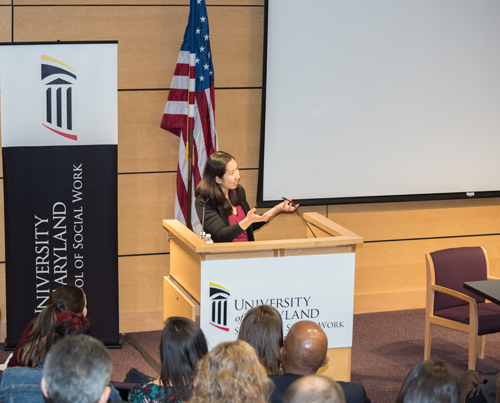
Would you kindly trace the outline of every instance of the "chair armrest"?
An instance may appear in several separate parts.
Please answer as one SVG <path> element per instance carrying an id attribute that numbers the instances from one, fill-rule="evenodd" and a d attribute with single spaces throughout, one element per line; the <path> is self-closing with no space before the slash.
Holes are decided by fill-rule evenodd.
<path id="1" fill-rule="evenodd" d="M 487 280 L 500 280 L 500 278 L 498 277 L 493 276 L 489 275 L 487 276 Z"/>
<path id="2" fill-rule="evenodd" d="M 475 303 L 476 301 L 475 299 L 467 295 L 451 289 L 444 287 L 436 285 L 431 285 L 431 289 L 434 291 L 439 292 L 458 298 L 467 302 L 470 304 L 473 302 Z"/>

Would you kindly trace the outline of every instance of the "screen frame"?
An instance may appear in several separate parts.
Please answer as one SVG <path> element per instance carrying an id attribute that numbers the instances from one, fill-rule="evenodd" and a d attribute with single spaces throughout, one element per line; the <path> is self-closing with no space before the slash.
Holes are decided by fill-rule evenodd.
<path id="1" fill-rule="evenodd" d="M 368 203 L 381 203 L 415 201 L 450 200 L 460 199 L 489 198 L 500 197 L 500 188 L 499 190 L 467 192 L 441 193 L 398 194 L 391 195 L 375 196 L 336 197 L 326 198 L 294 199 L 295 202 L 304 206 L 327 205 L 355 204 Z M 277 200 L 264 200 L 264 173 L 265 167 L 264 160 L 265 152 L 267 85 L 268 48 L 269 34 L 269 0 L 265 0 L 264 7 L 263 60 L 262 87 L 261 114 L 261 124 L 258 177 L 257 198 L 257 207 L 262 208 L 271 207 L 282 201 L 281 199 Z M 283 197 L 291 197 L 294 195 L 283 195 Z"/>

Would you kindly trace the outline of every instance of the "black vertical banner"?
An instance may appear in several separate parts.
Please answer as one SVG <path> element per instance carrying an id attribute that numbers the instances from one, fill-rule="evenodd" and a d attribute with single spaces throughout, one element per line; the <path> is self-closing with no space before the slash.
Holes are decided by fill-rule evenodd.
<path id="1" fill-rule="evenodd" d="M 76 147 L 11 147 L 3 149 L 5 224 L 7 311 L 8 330 L 6 344 L 7 348 L 15 347 L 25 327 L 46 304 L 47 297 L 51 291 L 63 285 L 73 283 L 85 291 L 88 303 L 88 316 L 92 324 L 92 334 L 108 345 L 118 345 L 118 302 L 117 185 L 117 146 L 80 146 Z"/>
<path id="2" fill-rule="evenodd" d="M 2 94 L 2 143 L 4 186 L 7 321 L 6 349 L 15 347 L 28 323 L 47 305 L 47 299 L 52 291 L 65 284 L 74 284 L 85 291 L 92 335 L 111 347 L 119 346 L 117 182 L 117 117 L 116 42 L 112 47 L 103 49 L 97 44 L 25 45 L 20 47 L 19 57 L 11 46 L 0 47 L 0 58 Z M 21 68 L 11 67 L 17 63 L 24 68 L 22 75 L 8 78 Z M 104 73 L 107 57 L 109 74 Z"/>

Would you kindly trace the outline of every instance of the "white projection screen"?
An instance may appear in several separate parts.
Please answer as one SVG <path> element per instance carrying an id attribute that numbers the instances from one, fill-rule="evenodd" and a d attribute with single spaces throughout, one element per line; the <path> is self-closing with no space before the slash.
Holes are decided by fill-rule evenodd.
<path id="1" fill-rule="evenodd" d="M 500 185 L 500 2 L 496 0 L 267 0 L 266 5 L 266 27 L 264 61 L 262 128 L 258 199 L 258 207 L 292 195 L 303 204 L 325 204 L 499 196 Z"/>

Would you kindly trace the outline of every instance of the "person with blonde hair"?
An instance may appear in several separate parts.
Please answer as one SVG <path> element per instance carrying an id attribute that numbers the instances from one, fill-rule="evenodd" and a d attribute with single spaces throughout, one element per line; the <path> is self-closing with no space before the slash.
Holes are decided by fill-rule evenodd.
<path id="1" fill-rule="evenodd" d="M 246 342 L 239 340 L 238 341 L 221 343 L 214 348 L 202 359 L 198 363 L 194 380 L 192 397 L 188 403 L 206 403 L 210 402 L 225 403 L 267 403 L 273 388 L 272 383 L 268 378 L 266 370 L 259 361 L 254 349 Z"/>

